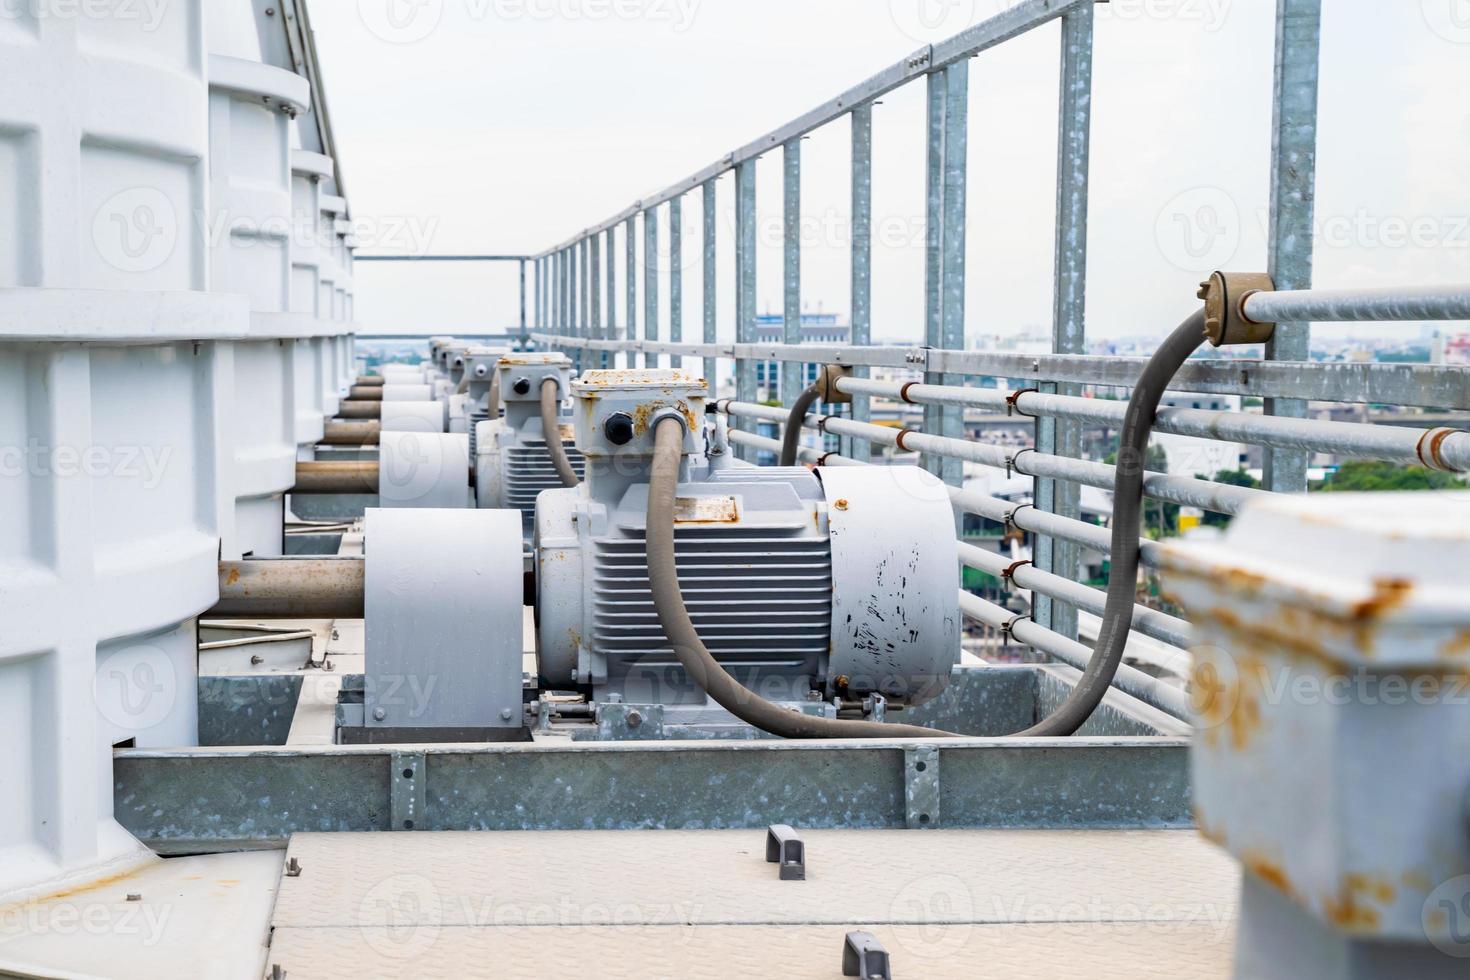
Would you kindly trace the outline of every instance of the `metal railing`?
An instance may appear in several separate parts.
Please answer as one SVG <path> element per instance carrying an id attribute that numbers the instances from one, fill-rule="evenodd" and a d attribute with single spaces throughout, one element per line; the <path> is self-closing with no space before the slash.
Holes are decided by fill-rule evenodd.
<path id="1" fill-rule="evenodd" d="M 713 387 L 720 359 L 734 361 L 735 399 L 719 403 L 735 424 L 730 439 L 745 455 L 777 448 L 756 427 L 785 421 L 786 410 L 757 403 L 756 363 L 835 363 L 855 369 L 839 387 L 853 398 L 847 415 L 809 417 L 805 425 L 841 437 L 847 457 L 804 449 L 806 461 L 866 466 L 873 444 L 912 451 L 949 485 L 955 508 L 1035 535 L 1031 561 L 1019 567 L 969 544 L 960 547 L 966 565 L 1032 594 L 1032 616 L 1025 619 L 965 592 L 958 601 L 966 614 L 1067 663 L 1080 664 L 1091 654 L 1078 640 L 1076 611 L 1101 612 L 1103 593 L 1079 583 L 1079 548 L 1108 552 L 1108 531 L 1080 519 L 1080 487 L 1112 488 L 1113 467 L 1082 458 L 1083 426 L 1119 424 L 1123 402 L 1082 397 L 1084 387 L 1131 389 L 1146 359 L 1085 355 L 1085 305 L 1094 0 L 1026 0 L 944 42 L 925 46 L 839 95 L 533 258 L 537 342 L 569 350 L 582 368 L 609 365 L 622 353 L 628 366 L 700 357 Z M 1443 428 L 1404 428 L 1308 419 L 1309 401 L 1356 402 L 1470 411 L 1470 371 L 1416 364 L 1318 363 L 1309 359 L 1310 321 L 1470 318 L 1470 288 L 1311 292 L 1320 0 L 1277 0 L 1268 272 L 1280 292 L 1250 297 L 1248 315 L 1279 324 L 1261 359 L 1192 359 L 1176 377 L 1175 390 L 1261 398 L 1263 415 L 1168 408 L 1158 414 L 1157 432 L 1255 445 L 1263 449 L 1263 490 L 1157 473 L 1145 476 L 1144 493 L 1155 499 L 1230 514 L 1264 493 L 1306 491 L 1308 458 L 1313 451 L 1463 472 L 1470 464 L 1470 435 Z M 1050 353 L 1035 355 L 964 349 L 968 59 L 1054 21 L 1060 25 L 1054 288 Z M 927 89 L 925 257 L 922 346 L 871 345 L 873 106 L 879 98 L 922 77 Z M 801 344 L 801 138 L 844 117 L 851 125 L 851 345 Z M 779 148 L 783 158 L 783 344 L 757 342 L 755 162 Z M 666 322 L 659 322 L 658 209 L 668 208 L 672 236 L 681 235 L 683 198 L 697 190 L 703 207 L 702 342 L 685 342 L 681 259 L 669 263 L 670 306 Z M 716 181 L 733 171 L 735 188 L 736 343 L 717 342 Z M 1032 448 L 1018 450 L 965 440 L 965 409 L 1005 410 L 1031 419 Z M 1023 505 L 962 488 L 966 461 L 1032 477 L 1032 503 Z M 1189 625 L 1156 610 L 1138 610 L 1135 629 L 1168 645 L 1183 646 Z M 1122 672 L 1119 686 L 1177 714 L 1178 692 L 1139 672 Z M 919 406 L 923 425 L 901 431 L 871 423 L 874 398 Z M 905 385 L 871 379 L 873 367 L 908 369 L 922 382 Z M 789 406 L 800 388 L 799 371 L 782 371 L 779 401 Z M 963 387 L 966 377 L 1010 378 L 1011 392 Z M 640 324 L 637 222 L 643 222 L 643 301 Z M 1143 541 L 1144 565 L 1157 564 L 1158 545 Z M 623 234 L 622 276 L 616 262 L 618 231 Z"/>

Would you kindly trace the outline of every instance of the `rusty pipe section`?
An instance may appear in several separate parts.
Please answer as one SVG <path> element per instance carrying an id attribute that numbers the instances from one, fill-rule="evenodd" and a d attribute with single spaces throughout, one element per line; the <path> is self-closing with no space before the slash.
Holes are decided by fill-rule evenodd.
<path id="1" fill-rule="evenodd" d="M 320 444 L 339 446 L 353 446 L 376 445 L 380 443 L 381 431 L 381 422 L 376 420 L 354 421 L 334 420 L 330 419 L 325 422 L 324 434 Z"/>
<path id="2" fill-rule="evenodd" d="M 371 386 L 382 387 L 386 382 L 386 378 L 378 375 L 359 375 L 353 383 L 358 386 Z"/>
<path id="3" fill-rule="evenodd" d="M 384 386 L 357 385 L 350 388 L 348 397 L 352 400 L 365 401 L 384 401 Z"/>
<path id="4" fill-rule="evenodd" d="M 380 400 L 369 401 L 359 400 L 347 400 L 340 402 L 335 418 L 353 420 L 380 419 L 382 414 L 382 404 Z"/>
<path id="5" fill-rule="evenodd" d="M 216 605 L 203 614 L 203 618 L 266 619 L 360 619 L 364 617 L 365 560 L 360 558 L 280 558 L 221 561 L 218 565 L 220 598 Z"/>
<path id="6" fill-rule="evenodd" d="M 379 462 L 375 460 L 353 461 L 299 461 L 296 465 L 296 481 L 290 492 L 294 494 L 367 493 L 374 494 L 378 492 Z"/>

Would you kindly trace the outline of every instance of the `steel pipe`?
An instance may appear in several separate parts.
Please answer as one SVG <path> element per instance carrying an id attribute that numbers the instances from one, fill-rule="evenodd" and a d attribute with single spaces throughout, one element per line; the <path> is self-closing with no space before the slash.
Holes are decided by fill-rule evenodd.
<path id="1" fill-rule="evenodd" d="M 378 493 L 379 461 L 366 461 L 299 461 L 296 465 L 296 482 L 290 492 L 294 494 Z"/>
<path id="2" fill-rule="evenodd" d="M 1455 472 L 1470 472 L 1470 432 L 1440 428 L 1430 429 L 1165 407 L 1157 413 L 1154 428 L 1158 432 L 1281 448 L 1292 448 L 1408 464 Z M 1049 394 L 1028 390 L 1008 392 L 961 387 L 874 381 L 846 377 L 837 379 L 837 390 L 918 404 L 943 403 L 1004 411 L 1014 410 L 1025 416 L 1047 416 L 1108 425 L 1120 425 L 1126 412 L 1125 402 Z"/>
<path id="3" fill-rule="evenodd" d="M 1248 318 L 1259 323 L 1298 322 L 1361 322 L 1455 320 L 1470 319 L 1470 284 L 1449 286 L 1322 290 L 1317 289 L 1251 293 L 1244 298 L 1242 309 Z"/>
<path id="4" fill-rule="evenodd" d="M 384 399 L 384 391 L 385 385 L 357 385 L 350 388 L 348 397 L 353 400 L 364 401 L 380 401 Z"/>
<path id="5" fill-rule="evenodd" d="M 378 401 L 360 401 L 347 400 L 340 403 L 337 411 L 336 418 L 349 420 L 380 419 L 382 414 L 382 403 Z"/>
<path id="6" fill-rule="evenodd" d="M 1037 624 L 1024 616 L 1018 616 L 1009 610 L 962 590 L 958 594 L 960 610 L 965 616 L 998 629 L 1006 630 L 1018 642 L 1043 652 L 1068 665 L 1084 672 L 1093 654 L 1092 649 L 1080 642 L 1063 637 Z M 1131 666 L 1120 664 L 1112 680 L 1112 686 L 1183 721 L 1190 717 L 1187 693 Z"/>
<path id="7" fill-rule="evenodd" d="M 386 382 L 386 378 L 379 375 L 360 375 L 356 377 L 354 384 L 361 386 L 383 386 Z"/>
<path id="8" fill-rule="evenodd" d="M 1107 464 L 1050 455 L 1027 449 L 1010 451 L 1002 447 L 902 430 L 830 416 L 808 416 L 805 421 L 807 427 L 834 434 L 860 436 L 871 441 L 907 450 L 961 459 L 1027 475 L 1061 479 L 1105 489 L 1113 488 L 1115 467 Z M 1265 496 L 1267 492 L 1185 477 L 1178 477 L 1149 472 L 1144 474 L 1144 491 L 1152 498 L 1220 513 L 1233 515 L 1251 501 Z M 716 408 L 734 415 L 783 423 L 789 414 L 781 408 L 748 403 L 721 401 Z"/>
<path id="9" fill-rule="evenodd" d="M 364 589 L 365 561 L 360 558 L 272 558 L 219 562 L 219 601 L 202 616 L 211 619 L 361 619 L 364 615 Z"/>
<path id="10" fill-rule="evenodd" d="M 377 445 L 380 441 L 381 425 L 380 421 L 345 421 L 328 419 L 325 424 L 325 432 L 320 444 L 346 446 Z"/>

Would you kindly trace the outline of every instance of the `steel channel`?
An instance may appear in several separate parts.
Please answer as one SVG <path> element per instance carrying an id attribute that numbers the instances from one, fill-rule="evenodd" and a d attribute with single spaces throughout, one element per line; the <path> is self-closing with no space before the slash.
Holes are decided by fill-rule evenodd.
<path id="1" fill-rule="evenodd" d="M 669 266 L 670 288 L 670 341 L 676 344 L 683 341 L 683 286 L 682 282 L 683 236 L 682 195 L 669 200 L 668 208 L 670 227 L 670 261 Z M 681 368 L 683 364 L 682 356 L 674 355 L 669 362 L 672 368 Z"/>
<path id="2" fill-rule="evenodd" d="M 801 317 L 801 136 L 783 143 L 783 342 L 788 345 L 799 346 L 802 342 Z M 805 363 L 778 365 L 780 380 L 778 392 L 782 404 L 789 406 L 795 402 L 804 388 Z"/>
<path id="3" fill-rule="evenodd" d="M 415 830 L 653 829 L 720 826 L 759 829 L 786 821 L 808 828 L 901 828 L 906 825 L 905 750 L 916 745 L 934 745 L 942 758 L 941 804 L 945 827 L 1180 828 L 1191 826 L 1187 738 L 1097 736 L 1054 739 L 982 738 L 947 740 L 743 741 L 678 741 L 625 744 L 424 746 L 424 817 Z M 161 853 L 202 852 L 284 846 L 293 832 L 380 832 L 390 830 L 394 745 L 264 748 L 122 749 L 114 752 L 115 814 L 125 829 Z"/>
<path id="4" fill-rule="evenodd" d="M 703 341 L 710 345 L 716 344 L 717 336 L 717 186 L 715 179 L 711 178 L 702 184 L 702 295 Z M 712 398 L 718 396 L 718 357 L 704 356 L 704 375 Z"/>
<path id="5" fill-rule="evenodd" d="M 527 263 L 523 258 L 519 263 L 519 280 L 520 336 L 523 342 L 528 334 L 527 309 Z"/>
<path id="6" fill-rule="evenodd" d="M 1313 266 L 1321 0 L 1277 0 L 1273 98 L 1272 150 L 1268 248 L 1268 272 L 1278 289 L 1293 290 L 1311 287 Z M 1264 486 L 1279 493 L 1306 491 L 1308 454 L 1294 449 L 1274 449 L 1265 454 Z M 1267 360 L 1306 361 L 1310 354 L 1310 323 L 1299 321 L 1278 322 L 1272 339 L 1266 345 Z M 1265 402 L 1265 414 L 1295 418 L 1306 417 L 1307 405 L 1302 399 L 1269 398 Z"/>
<path id="7" fill-rule="evenodd" d="M 872 234 L 872 132 L 873 108 L 871 104 L 862 104 L 851 111 L 851 188 L 852 234 L 851 257 L 851 341 L 857 347 L 871 344 Z M 867 460 L 871 454 L 871 445 L 866 439 L 849 439 L 844 452 L 855 460 Z M 866 423 L 871 420 L 871 401 L 864 395 L 852 398 L 852 418 Z M 870 368 L 858 366 L 853 373 L 861 379 L 869 378 Z"/>

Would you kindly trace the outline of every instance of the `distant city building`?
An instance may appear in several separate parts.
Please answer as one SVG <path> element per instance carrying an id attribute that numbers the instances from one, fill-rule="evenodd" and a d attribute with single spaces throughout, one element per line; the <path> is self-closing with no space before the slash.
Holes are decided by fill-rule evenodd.
<path id="1" fill-rule="evenodd" d="M 1443 363 L 1453 365 L 1470 365 L 1470 334 L 1460 334 L 1455 336 L 1444 339 L 1443 356 Z"/>
<path id="2" fill-rule="evenodd" d="M 851 343 L 851 328 L 836 313 L 802 313 L 799 333 L 801 344 L 826 345 L 847 345 Z M 781 362 L 764 361 L 756 363 L 758 397 L 764 400 L 780 398 L 780 380 L 783 366 Z M 784 316 L 779 314 L 762 314 L 756 318 L 756 343 L 777 344 L 785 342 Z M 806 387 L 815 382 L 821 365 L 813 363 L 804 365 L 802 387 Z"/>

